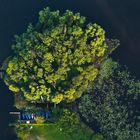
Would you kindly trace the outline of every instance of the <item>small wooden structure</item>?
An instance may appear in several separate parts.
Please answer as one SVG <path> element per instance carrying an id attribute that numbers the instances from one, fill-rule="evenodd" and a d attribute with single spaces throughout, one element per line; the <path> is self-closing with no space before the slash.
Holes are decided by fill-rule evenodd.
<path id="1" fill-rule="evenodd" d="M 9 112 L 10 115 L 17 115 L 19 120 L 21 119 L 21 112 Z"/>

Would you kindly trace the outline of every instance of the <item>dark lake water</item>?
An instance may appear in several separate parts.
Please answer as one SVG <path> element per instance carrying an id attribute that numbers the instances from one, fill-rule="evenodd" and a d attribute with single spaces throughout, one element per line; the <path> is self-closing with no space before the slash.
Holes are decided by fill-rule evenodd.
<path id="1" fill-rule="evenodd" d="M 140 1 L 138 0 L 79 0 L 0 0 L 0 65 L 4 59 L 11 54 L 11 45 L 14 39 L 14 35 L 24 32 L 29 22 L 35 23 L 37 19 L 38 15 L 38 11 L 47 6 L 54 10 L 59 9 L 62 13 L 67 9 L 73 10 L 75 12 L 80 12 L 82 16 L 86 16 L 88 21 L 97 23 L 101 25 L 106 31 L 107 37 L 120 39 L 122 45 L 111 55 L 115 60 L 119 60 L 120 63 L 128 66 L 129 70 L 136 76 L 140 79 L 140 19 Z M 15 139 L 10 136 L 8 138 L 4 138 L 4 135 L 9 135 L 7 128 L 10 118 L 8 112 L 14 109 L 13 104 L 14 100 L 12 95 L 2 81 L 0 81 L 0 140 L 5 140 Z"/>

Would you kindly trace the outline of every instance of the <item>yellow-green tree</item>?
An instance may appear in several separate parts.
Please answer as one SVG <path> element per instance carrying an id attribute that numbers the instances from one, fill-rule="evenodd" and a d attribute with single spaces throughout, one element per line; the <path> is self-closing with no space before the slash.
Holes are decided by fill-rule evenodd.
<path id="1" fill-rule="evenodd" d="M 49 8 L 45 8 L 45 9 L 39 12 L 39 18 L 37 23 L 35 26 L 29 25 L 26 32 L 19 36 L 16 36 L 16 40 L 14 45 L 12 47 L 14 54 L 9 60 L 7 65 L 5 78 L 5 82 L 13 92 L 19 92 L 19 94 L 22 92 L 25 98 L 29 101 L 34 101 L 42 99 L 50 102 L 59 103 L 63 101 L 69 102 L 74 100 L 80 97 L 87 88 L 89 84 L 89 82 L 94 80 L 97 76 L 100 65 L 106 58 L 116 47 L 113 43 L 105 38 L 105 32 L 99 25 L 90 23 L 86 24 L 86 19 L 78 13 L 75 14 L 71 11 L 67 10 L 64 14 L 60 14 L 59 11 L 55 11 L 51 12 Z"/>

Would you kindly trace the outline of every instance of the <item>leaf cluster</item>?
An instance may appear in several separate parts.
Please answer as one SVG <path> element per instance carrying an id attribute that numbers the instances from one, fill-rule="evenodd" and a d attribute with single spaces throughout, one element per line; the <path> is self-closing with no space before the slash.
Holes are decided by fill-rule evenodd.
<path id="1" fill-rule="evenodd" d="M 81 101 L 79 104 L 79 109 L 80 113 L 85 120 L 95 129 L 103 134 L 107 140 L 136 140 L 140 139 L 140 112 L 139 108 L 140 96 L 140 83 L 139 81 L 134 79 L 128 71 L 121 68 L 118 63 L 114 62 L 111 60 L 107 60 L 102 66 L 97 79 L 92 83 L 90 88 L 89 89 L 89 94 L 86 95 L 82 97 Z"/>
<path id="2" fill-rule="evenodd" d="M 70 102 L 80 97 L 87 88 L 90 82 L 94 80 L 98 74 L 98 70 L 100 65 L 106 58 L 117 46 L 112 45 L 111 41 L 106 41 L 105 36 L 105 32 L 99 25 L 90 23 L 86 25 L 85 22 L 85 18 L 78 13 L 74 14 L 73 12 L 68 10 L 63 14 L 58 11 L 52 11 L 48 8 L 46 8 L 39 12 L 39 18 L 36 26 L 29 25 L 26 32 L 19 36 L 16 36 L 16 40 L 14 45 L 12 47 L 14 54 L 8 61 L 6 69 L 6 74 L 4 79 L 10 90 L 14 92 L 22 92 L 25 98 L 29 101 L 36 101 L 42 98 L 46 101 L 57 103 L 64 101 Z"/>

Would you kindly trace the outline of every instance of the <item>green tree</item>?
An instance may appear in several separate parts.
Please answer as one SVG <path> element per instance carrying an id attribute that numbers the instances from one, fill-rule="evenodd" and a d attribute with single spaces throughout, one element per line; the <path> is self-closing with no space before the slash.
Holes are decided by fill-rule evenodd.
<path id="1" fill-rule="evenodd" d="M 99 25 L 90 23 L 86 25 L 85 22 L 85 17 L 81 17 L 79 13 L 74 14 L 74 13 L 68 10 L 64 14 L 60 14 L 59 11 L 55 11 L 51 12 L 49 8 L 45 8 L 45 9 L 39 12 L 39 18 L 37 23 L 35 26 L 29 25 L 26 32 L 19 36 L 16 36 L 16 41 L 12 48 L 14 52 L 13 56 L 9 58 L 6 69 L 5 82 L 13 92 L 22 92 L 24 97 L 29 101 L 34 101 L 42 99 L 52 102 L 57 103 L 64 101 L 70 102 L 80 97 L 87 88 L 89 84 L 89 82 L 94 80 L 98 74 L 98 70 L 100 65 L 111 52 L 118 46 L 118 42 L 114 41 L 110 40 L 106 40 L 105 36 L 105 32 Z M 113 43 L 115 42 L 115 46 Z"/>
<path id="2" fill-rule="evenodd" d="M 140 83 L 139 81 L 134 79 L 127 70 L 123 70 L 119 65 L 118 63 L 114 62 L 111 60 L 107 60 L 102 66 L 98 77 L 91 85 L 89 89 L 89 94 L 83 96 L 79 104 L 79 109 L 80 113 L 91 126 L 95 129 L 95 125 L 97 130 L 103 134 L 107 140 L 139 140 L 140 138 L 140 113 L 139 109 L 140 95 Z"/>

